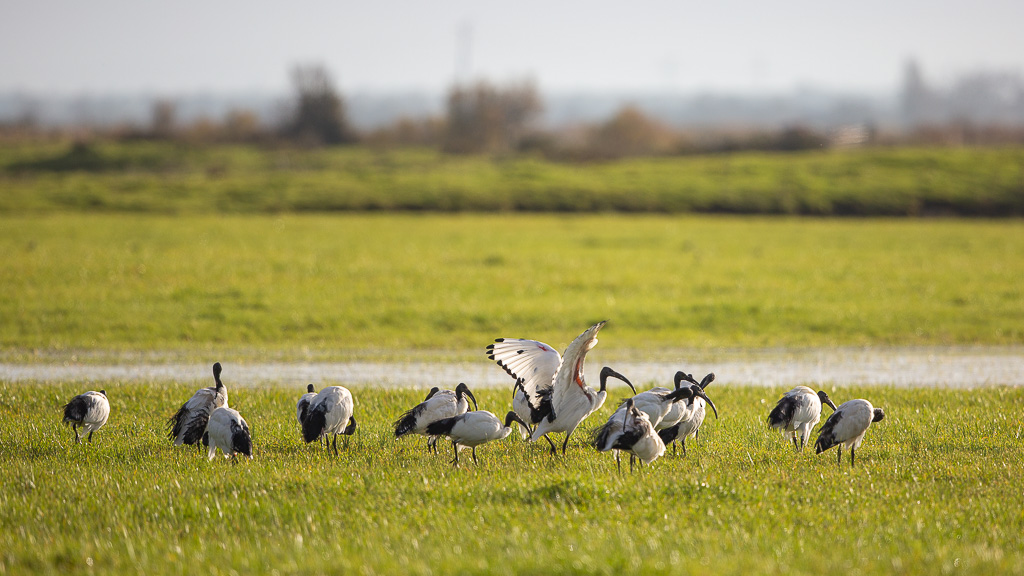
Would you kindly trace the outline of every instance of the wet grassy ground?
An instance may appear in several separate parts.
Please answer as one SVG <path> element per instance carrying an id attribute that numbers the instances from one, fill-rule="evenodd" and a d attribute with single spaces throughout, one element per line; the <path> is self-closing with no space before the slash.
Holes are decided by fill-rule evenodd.
<path id="1" fill-rule="evenodd" d="M 338 458 L 301 443 L 294 414 L 301 387 L 234 388 L 227 378 L 232 403 L 251 425 L 256 457 L 236 465 L 218 459 L 210 463 L 192 449 L 174 449 L 164 436 L 164 422 L 195 388 L 165 381 L 105 383 L 112 406 L 111 422 L 96 434 L 93 445 L 73 445 L 70 431 L 59 425 L 60 406 L 73 395 L 94 387 L 86 382 L 52 382 L 44 386 L 0 383 L 0 573 L 45 572 L 148 573 L 479 573 L 764 573 L 769 574 L 1024 573 L 1024 496 L 1019 486 L 1024 473 L 1024 389 L 999 387 L 971 390 L 836 387 L 829 394 L 838 402 L 861 396 L 886 409 L 887 418 L 870 428 L 854 469 L 836 465 L 835 454 L 797 453 L 763 422 L 783 388 L 713 385 L 709 389 L 722 417 L 709 420 L 686 457 L 667 455 L 634 474 L 616 472 L 613 459 L 582 444 L 586 434 L 575 435 L 566 458 L 549 456 L 541 445 L 528 445 L 512 438 L 477 449 L 481 464 L 452 469 L 447 442 L 439 455 L 427 455 L 420 438 L 392 439 L 389 423 L 421 398 L 423 391 L 353 387 L 360 430 Z M 507 390 L 479 390 L 480 407 L 501 414 L 509 407 Z M 594 428 L 608 416 L 618 393 L 585 426 Z"/>

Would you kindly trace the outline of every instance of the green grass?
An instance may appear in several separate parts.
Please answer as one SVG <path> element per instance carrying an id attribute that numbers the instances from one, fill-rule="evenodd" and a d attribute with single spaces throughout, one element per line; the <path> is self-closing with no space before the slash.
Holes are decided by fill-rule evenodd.
<path id="1" fill-rule="evenodd" d="M 357 355 L 405 357 L 418 351 L 475 352 L 498 336 L 536 338 L 561 348 L 593 321 L 611 320 L 602 334 L 602 349 L 660 355 L 684 348 L 910 345 L 1018 345 L 1024 342 L 1024 225 L 1019 221 L 769 219 L 679 216 L 552 216 L 384 215 L 177 217 L 104 215 L 0 216 L 0 286 L 0 348 L 27 361 L 37 351 L 166 351 L 223 357 L 348 358 Z"/>
<path id="2" fill-rule="evenodd" d="M 212 213 L 261 213 L 395 210 L 457 212 L 713 212 L 763 214 L 860 215 L 909 216 L 939 214 L 1001 216 L 1024 215 L 1024 149 L 878 149 L 780 154 L 751 153 L 685 157 L 632 159 L 598 164 L 561 164 L 528 157 L 499 159 L 445 155 L 426 150 L 376 151 L 364 148 L 316 150 L 267 149 L 232 146 L 193 147 L 163 143 L 95 143 L 89 148 L 72 149 L 68 143 L 0 145 L 0 215 L 61 211 L 181 214 Z"/>
<path id="3" fill-rule="evenodd" d="M 836 402 L 863 396 L 886 409 L 887 418 L 869 430 L 855 469 L 836 465 L 834 454 L 799 453 L 764 425 L 765 415 L 782 391 L 717 384 L 712 392 L 722 419 L 709 421 L 687 458 L 666 456 L 635 474 L 616 474 L 613 459 L 582 445 L 583 435 L 575 437 L 566 458 L 551 458 L 542 447 L 509 439 L 477 449 L 482 464 L 451 469 L 448 454 L 427 455 L 420 438 L 393 440 L 388 424 L 421 397 L 422 390 L 354 389 L 360 431 L 337 459 L 300 443 L 293 406 L 301 390 L 236 388 L 228 381 L 232 403 L 247 419 L 253 431 L 255 459 L 235 466 L 221 460 L 208 462 L 192 449 L 174 449 L 164 437 L 163 422 L 193 390 L 175 383 L 105 383 L 112 405 L 111 420 L 90 445 L 73 445 L 70 431 L 59 425 L 60 406 L 72 395 L 97 386 L 81 382 L 0 386 L 0 573 L 404 573 L 771 574 L 1024 573 L 1024 464 L 1020 388 L 988 388 L 968 392 L 880 387 L 831 390 Z M 481 407 L 502 414 L 508 407 L 507 390 L 478 390 Z M 597 426 L 612 410 L 608 404 L 586 424 Z"/>

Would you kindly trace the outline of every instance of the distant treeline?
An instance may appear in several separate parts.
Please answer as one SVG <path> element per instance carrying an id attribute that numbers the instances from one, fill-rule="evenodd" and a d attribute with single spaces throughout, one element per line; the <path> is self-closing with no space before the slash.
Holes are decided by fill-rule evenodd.
<path id="1" fill-rule="evenodd" d="M 1024 148 L 878 148 L 780 153 L 751 152 L 629 159 L 580 163 L 553 162 L 538 154 L 503 156 L 451 154 L 428 148 L 385 149 L 360 146 L 313 148 L 229 145 L 190 145 L 159 141 L 100 141 L 89 143 L 67 141 L 0 145 L 0 214 L 15 214 L 80 211 L 179 214 L 362 211 L 513 212 L 600 212 L 717 213 L 843 216 L 1024 216 Z"/>

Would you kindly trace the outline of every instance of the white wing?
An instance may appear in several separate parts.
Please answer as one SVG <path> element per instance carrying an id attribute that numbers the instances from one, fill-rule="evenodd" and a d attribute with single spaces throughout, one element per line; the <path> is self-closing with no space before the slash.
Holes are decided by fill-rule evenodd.
<path id="1" fill-rule="evenodd" d="M 516 380 L 526 394 L 531 404 L 535 407 L 539 406 L 537 399 L 539 392 L 550 388 L 561 361 L 561 357 L 558 352 L 546 344 L 532 340 L 503 338 L 488 346 L 488 357 L 493 360 Z"/>
<path id="2" fill-rule="evenodd" d="M 552 407 L 557 419 L 561 407 L 577 405 L 582 400 L 592 404 L 594 392 L 585 383 L 583 370 L 586 354 L 598 343 L 597 334 L 607 321 L 602 321 L 589 328 L 575 339 L 566 349 L 554 379 L 552 395 Z"/>

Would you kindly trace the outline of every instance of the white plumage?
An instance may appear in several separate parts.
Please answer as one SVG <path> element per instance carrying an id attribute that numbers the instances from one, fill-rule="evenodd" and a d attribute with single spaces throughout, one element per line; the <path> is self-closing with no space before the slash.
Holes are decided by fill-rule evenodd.
<path id="1" fill-rule="evenodd" d="M 350 436 L 356 431 L 356 421 L 354 417 L 354 400 L 349 390 L 341 386 L 330 386 L 322 389 L 311 402 L 302 425 L 304 442 L 308 443 L 318 439 L 323 436 L 333 435 L 333 451 L 338 454 L 336 443 L 338 434 Z"/>
<path id="2" fill-rule="evenodd" d="M 450 418 L 443 419 L 432 423 L 427 427 L 428 434 L 435 436 L 448 436 L 453 442 L 454 457 L 452 463 L 457 465 L 459 461 L 458 455 L 460 450 L 465 447 L 472 448 L 472 455 L 475 464 L 477 460 L 475 450 L 476 446 L 507 437 L 512 431 L 512 423 L 517 422 L 521 425 L 527 425 L 513 410 L 507 413 L 504 424 L 492 413 L 488 411 L 472 411 Z"/>
<path id="3" fill-rule="evenodd" d="M 770 427 L 781 431 L 785 437 L 790 438 L 797 450 L 801 450 L 809 441 L 812 429 L 820 420 L 822 404 L 827 404 L 835 411 L 836 407 L 825 391 L 814 392 L 811 388 L 804 386 L 797 386 L 785 394 L 778 402 L 768 416 L 768 422 Z"/>
<path id="4" fill-rule="evenodd" d="M 216 386 L 199 389 L 170 419 L 168 425 L 170 429 L 168 435 L 176 447 L 183 444 L 201 446 L 209 417 L 213 410 L 220 407 L 228 407 L 228 397 L 226 388 L 220 379 L 222 368 L 219 362 L 213 365 L 213 373 Z"/>
<path id="5" fill-rule="evenodd" d="M 474 408 L 478 407 L 476 399 L 465 383 L 460 383 L 454 391 L 435 387 L 429 392 L 423 402 L 402 414 L 393 424 L 395 438 L 414 433 L 428 437 L 428 450 L 436 451 L 436 435 L 427 433 L 427 427 L 437 421 L 467 413 L 469 406 L 469 398 L 473 401 Z"/>
<path id="6" fill-rule="evenodd" d="M 218 449 L 222 452 L 223 456 L 235 458 L 236 454 L 240 453 L 252 459 L 252 447 L 249 427 L 238 411 L 225 406 L 214 409 L 209 418 L 205 433 L 209 441 L 208 456 L 209 461 L 213 459 Z"/>
<path id="7" fill-rule="evenodd" d="M 538 341 L 522 339 L 499 339 L 487 347 L 488 356 L 517 380 L 512 407 L 522 420 L 536 424 L 530 436 L 532 442 L 544 436 L 551 445 L 552 453 L 556 452 L 554 444 L 546 435 L 552 432 L 566 432 L 561 451 L 565 454 L 569 438 L 582 421 L 602 406 L 606 399 L 606 378 L 610 375 L 621 379 L 633 388 L 627 379 L 609 368 L 602 371 L 601 388 L 597 392 L 589 387 L 584 380 L 584 362 L 586 355 L 598 342 L 597 334 L 607 321 L 602 321 L 592 326 L 574 340 L 561 356 L 551 347 Z"/>
<path id="8" fill-rule="evenodd" d="M 604 452 L 614 450 L 617 464 L 621 468 L 618 451 L 625 451 L 631 454 L 630 467 L 632 472 L 635 457 L 645 464 L 649 464 L 665 453 L 665 445 L 654 428 L 647 414 L 641 411 L 630 398 L 621 406 L 595 434 L 591 444 L 599 451 Z"/>
<path id="9" fill-rule="evenodd" d="M 76 396 L 67 404 L 63 408 L 64 414 L 62 422 L 66 424 L 71 424 L 75 438 L 76 444 L 80 442 L 82 434 L 77 429 L 81 425 L 83 433 L 88 431 L 88 441 L 92 443 L 92 433 L 104 426 L 108 419 L 110 411 L 109 402 L 103 389 L 99 391 L 89 391 Z"/>
<path id="10" fill-rule="evenodd" d="M 886 416 L 881 408 L 875 408 L 869 401 L 862 399 L 854 399 L 841 404 L 822 427 L 815 445 L 815 449 L 818 454 L 834 446 L 838 446 L 837 464 L 841 464 L 841 458 L 842 446 L 849 448 L 851 457 L 851 466 L 855 465 L 855 450 L 859 448 L 868 429 L 872 423 L 881 421 Z"/>
<path id="11" fill-rule="evenodd" d="M 692 376 L 681 371 L 675 375 L 675 386 L 680 387 L 683 380 L 690 382 L 689 388 L 693 393 L 675 404 L 679 409 L 679 413 L 667 415 L 658 427 L 660 436 L 666 445 L 673 444 L 673 453 L 675 453 L 675 441 L 682 445 L 684 457 L 686 454 L 686 439 L 692 436 L 696 436 L 705 419 L 706 409 L 706 404 L 710 404 L 717 418 L 717 408 L 706 394 L 706 387 L 716 378 L 713 373 L 707 374 L 699 384 Z"/>

